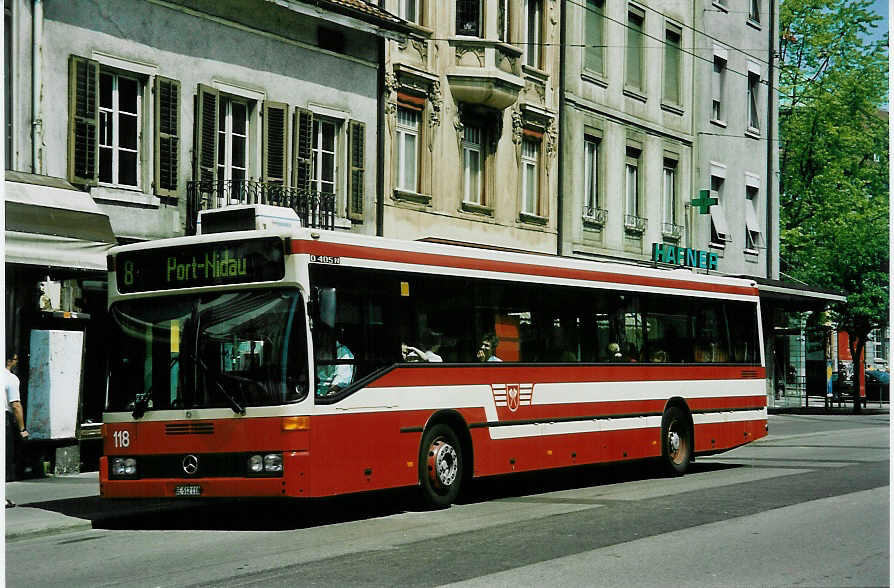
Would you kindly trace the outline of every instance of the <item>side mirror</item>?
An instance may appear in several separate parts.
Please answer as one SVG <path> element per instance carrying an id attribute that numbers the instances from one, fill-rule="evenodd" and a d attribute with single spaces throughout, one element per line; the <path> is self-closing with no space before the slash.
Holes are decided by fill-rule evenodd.
<path id="1" fill-rule="evenodd" d="M 318 320 L 324 325 L 332 329 L 335 329 L 336 317 L 336 292 L 335 288 L 320 288 L 318 291 Z"/>

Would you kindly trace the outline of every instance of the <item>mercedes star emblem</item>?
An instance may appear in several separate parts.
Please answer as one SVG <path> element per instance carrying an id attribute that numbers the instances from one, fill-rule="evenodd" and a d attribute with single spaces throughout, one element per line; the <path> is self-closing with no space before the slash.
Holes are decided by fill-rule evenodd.
<path id="1" fill-rule="evenodd" d="M 194 455 L 190 454 L 184 457 L 182 461 L 182 467 L 184 472 L 188 475 L 193 475 L 197 472 L 198 468 L 198 457 Z"/>

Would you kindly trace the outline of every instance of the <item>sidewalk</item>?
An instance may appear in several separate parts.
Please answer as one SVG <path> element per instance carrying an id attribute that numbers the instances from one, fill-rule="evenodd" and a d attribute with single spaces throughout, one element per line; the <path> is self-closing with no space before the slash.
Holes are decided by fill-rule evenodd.
<path id="1" fill-rule="evenodd" d="M 142 517 L 149 517 L 193 506 L 196 502 L 171 499 L 120 499 L 108 500 L 99 498 L 99 477 L 97 471 L 78 474 L 54 476 L 5 483 L 6 497 L 16 503 L 16 507 L 5 509 L 5 538 L 7 542 L 51 534 L 124 524 L 131 524 Z"/>
<path id="2" fill-rule="evenodd" d="M 84 530 L 92 528 L 92 519 L 67 515 L 53 509 L 51 504 L 92 498 L 98 502 L 99 489 L 98 472 L 88 472 L 80 474 L 33 479 L 6 483 L 6 498 L 16 503 L 16 508 L 5 508 L 5 537 L 7 542 L 23 538 L 74 530 Z"/>

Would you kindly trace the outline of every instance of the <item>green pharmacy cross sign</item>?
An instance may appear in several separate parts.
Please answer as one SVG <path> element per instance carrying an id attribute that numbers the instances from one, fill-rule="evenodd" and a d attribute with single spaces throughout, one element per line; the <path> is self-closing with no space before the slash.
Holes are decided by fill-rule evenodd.
<path id="1" fill-rule="evenodd" d="M 698 198 L 694 198 L 691 202 L 692 205 L 700 209 L 700 214 L 709 214 L 711 206 L 718 204 L 718 199 L 710 196 L 710 190 L 700 190 Z"/>

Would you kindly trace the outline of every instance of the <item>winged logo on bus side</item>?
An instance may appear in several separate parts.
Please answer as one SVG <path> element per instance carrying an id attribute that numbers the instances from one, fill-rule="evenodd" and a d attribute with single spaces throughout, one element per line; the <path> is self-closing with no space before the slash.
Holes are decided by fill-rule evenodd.
<path id="1" fill-rule="evenodd" d="M 516 412 L 521 405 L 531 406 L 532 402 L 534 384 L 531 383 L 527 384 L 492 384 L 491 387 L 496 407 L 506 407 L 512 412 Z"/>

